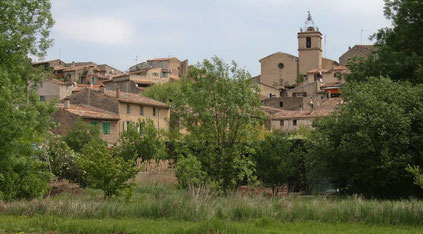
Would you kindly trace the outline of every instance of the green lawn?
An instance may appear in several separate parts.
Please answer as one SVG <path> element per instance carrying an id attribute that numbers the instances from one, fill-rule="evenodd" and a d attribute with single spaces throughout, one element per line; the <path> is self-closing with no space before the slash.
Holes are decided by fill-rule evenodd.
<path id="1" fill-rule="evenodd" d="M 53 232 L 92 233 L 118 233 L 122 232 L 127 233 L 423 233 L 423 227 L 382 225 L 348 224 L 344 223 L 338 224 L 330 224 L 310 221 L 306 222 L 290 222 L 284 223 L 268 218 L 262 218 L 254 221 L 234 222 L 218 220 L 202 221 L 198 222 L 165 220 L 163 219 L 155 220 L 139 218 L 111 219 L 112 218 L 100 219 L 60 218 L 52 216 L 36 216 L 32 217 L 22 216 L 8 216 L 2 215 L 0 218 L 0 231 L 33 233 L 36 232 Z"/>

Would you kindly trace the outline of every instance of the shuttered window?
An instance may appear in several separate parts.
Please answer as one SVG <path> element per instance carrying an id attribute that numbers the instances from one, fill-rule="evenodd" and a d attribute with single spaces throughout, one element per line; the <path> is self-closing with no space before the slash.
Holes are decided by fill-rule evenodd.
<path id="1" fill-rule="evenodd" d="M 110 126 L 110 122 L 102 122 L 102 133 L 105 134 L 110 134 L 111 132 Z"/>

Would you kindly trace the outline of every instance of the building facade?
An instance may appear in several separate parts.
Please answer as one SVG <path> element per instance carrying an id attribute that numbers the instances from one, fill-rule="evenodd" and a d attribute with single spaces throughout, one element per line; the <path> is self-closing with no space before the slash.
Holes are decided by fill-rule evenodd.
<path id="1" fill-rule="evenodd" d="M 99 90 L 87 88 L 74 93 L 67 98 L 68 105 L 59 106 L 59 111 L 54 115 L 54 119 L 59 123 L 59 127 L 55 130 L 57 133 L 64 134 L 72 127 L 77 118 L 76 115 L 88 122 L 92 124 L 98 124 L 99 127 L 103 128 L 103 122 L 110 122 L 110 124 L 104 124 L 106 131 L 102 131 L 102 137 L 110 144 L 116 143 L 120 134 L 125 130 L 129 124 L 138 122 L 140 120 L 152 120 L 157 129 L 168 130 L 168 121 L 170 117 L 170 108 L 165 104 L 138 94 L 126 93 L 122 92 L 118 89 L 114 92 L 105 90 L 102 86 Z M 110 126 L 110 130 L 107 130 Z"/>

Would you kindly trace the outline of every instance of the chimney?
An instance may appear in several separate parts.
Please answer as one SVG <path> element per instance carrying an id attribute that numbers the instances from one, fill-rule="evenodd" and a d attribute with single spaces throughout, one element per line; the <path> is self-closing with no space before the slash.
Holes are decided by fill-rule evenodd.
<path id="1" fill-rule="evenodd" d="M 118 87 L 116 90 L 116 98 L 119 98 L 120 96 L 120 90 Z"/>
<path id="2" fill-rule="evenodd" d="M 64 109 L 68 109 L 70 106 L 70 99 L 69 98 L 65 98 L 64 101 Z"/>
<path id="3" fill-rule="evenodd" d="M 105 87 L 102 83 L 102 85 L 100 85 L 100 92 L 103 93 L 105 92 Z"/>

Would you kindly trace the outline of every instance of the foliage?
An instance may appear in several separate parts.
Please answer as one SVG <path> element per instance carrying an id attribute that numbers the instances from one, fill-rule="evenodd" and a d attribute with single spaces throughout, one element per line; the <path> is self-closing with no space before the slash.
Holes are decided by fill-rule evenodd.
<path id="1" fill-rule="evenodd" d="M 46 140 L 48 140 L 44 146 L 45 153 L 44 154 L 45 161 L 48 162 L 49 169 L 57 179 L 62 180 L 68 180 L 74 183 L 76 183 L 83 187 L 87 186 L 83 178 L 83 174 L 81 169 L 77 166 L 77 162 L 78 154 L 71 150 L 67 144 L 63 141 L 63 137 L 56 135 L 52 135 Z"/>
<path id="2" fill-rule="evenodd" d="M 146 120 L 141 120 L 134 124 L 132 123 L 128 125 L 127 130 L 122 133 L 117 144 L 115 148 L 115 154 L 120 156 L 127 161 L 134 161 L 137 159 L 141 159 L 142 161 L 146 161 L 152 159 L 162 159 L 166 156 L 166 152 L 165 145 L 162 139 L 162 134 L 157 129 L 151 119 Z"/>
<path id="3" fill-rule="evenodd" d="M 422 188 L 423 188 L 423 173 L 420 168 L 421 167 L 416 166 L 412 167 L 413 166 L 409 166 L 408 168 L 407 166 L 407 171 L 411 173 L 414 177 L 414 183 Z"/>
<path id="4" fill-rule="evenodd" d="M 218 184 L 223 188 L 233 188 L 241 183 L 253 179 L 253 172 L 254 166 L 252 161 L 248 156 L 251 152 L 252 148 L 248 146 L 256 137 L 262 123 L 265 118 L 260 106 L 260 102 L 257 87 L 251 88 L 249 80 L 250 76 L 244 69 L 239 69 L 234 61 L 230 67 L 220 59 L 214 56 L 211 61 L 205 60 L 189 70 L 187 78 L 181 80 L 179 93 L 170 105 L 178 116 L 181 127 L 188 132 L 184 138 L 185 142 L 193 155 L 201 162 L 202 170 L 207 174 L 209 181 Z"/>
<path id="5" fill-rule="evenodd" d="M 37 85 L 43 76 L 40 72 L 32 68 L 31 61 L 28 56 L 42 56 L 50 44 L 49 31 L 53 23 L 50 11 L 50 2 L 46 0 L 16 0 L 14 1 L 0 1 L 0 113 L 0 199 L 19 199 L 40 196 L 46 191 L 46 185 L 50 176 L 46 169 L 46 165 L 39 160 L 37 151 L 47 131 L 51 127 L 52 121 L 50 117 L 54 110 L 54 106 L 39 102 L 38 97 L 31 88 Z"/>
<path id="6" fill-rule="evenodd" d="M 280 187 L 285 184 L 290 185 L 305 183 L 305 173 L 303 172 L 304 162 L 304 151 L 300 149 L 299 144 L 295 142 L 297 140 L 290 140 L 280 133 L 274 133 L 273 135 L 269 135 L 260 145 L 255 155 L 256 167 L 258 179 L 266 185 L 271 186 L 273 194 L 275 196 L 278 192 Z"/>
<path id="7" fill-rule="evenodd" d="M 393 28 L 382 28 L 372 36 L 376 41 L 377 51 L 366 59 L 354 60 L 350 62 L 349 67 L 351 74 L 346 76 L 348 80 L 364 81 L 373 76 L 385 76 L 397 81 L 409 81 L 414 84 L 419 83 L 423 83 L 423 33 L 421 29 L 423 26 L 423 2 L 414 0 L 385 0 L 384 13 L 387 19 L 392 21 Z"/>
<path id="8" fill-rule="evenodd" d="M 18 216 L 31 217 L 47 216 L 67 220 L 76 219 L 93 220 L 94 223 L 111 218 L 123 221 L 128 219 L 172 220 L 189 221 L 196 223 L 205 220 L 218 219 L 224 221 L 234 221 L 241 222 L 267 218 L 279 220 L 285 224 L 292 222 L 305 222 L 312 221 L 337 225 L 341 223 L 348 223 L 374 225 L 410 225 L 420 228 L 423 223 L 423 201 L 414 199 L 398 200 L 366 200 L 358 196 L 348 197 L 331 196 L 327 197 L 300 197 L 296 196 L 280 197 L 269 197 L 257 195 L 250 196 L 239 193 L 231 193 L 227 195 L 207 194 L 200 194 L 200 197 L 196 197 L 175 186 L 164 186 L 159 184 L 150 186 L 139 186 L 134 189 L 133 199 L 127 201 L 120 199 L 115 199 L 104 201 L 98 199 L 102 192 L 97 190 L 85 189 L 78 195 L 62 193 L 57 196 L 29 201 L 0 202 L 0 216 L 9 216 L 16 220 Z M 4 229 L 3 222 L 0 221 L 0 228 Z M 208 201 L 203 197 L 209 197 Z"/>
<path id="9" fill-rule="evenodd" d="M 190 154 L 186 155 L 188 156 L 182 156 L 178 159 L 176 167 L 176 176 L 180 185 L 184 188 L 186 188 L 189 186 L 201 186 L 205 181 L 206 175 L 204 171 L 202 171 L 202 168 L 201 163 L 197 158 Z"/>
<path id="10" fill-rule="evenodd" d="M 303 82 L 304 80 L 304 75 L 300 73 L 297 74 L 296 82 L 295 80 L 296 84 L 299 84 Z"/>
<path id="11" fill-rule="evenodd" d="M 78 161 L 78 165 L 84 172 L 84 178 L 89 187 L 103 190 L 105 198 L 110 198 L 113 196 L 117 196 L 129 191 L 134 183 L 127 181 L 134 178 L 139 169 L 135 166 L 133 161 L 126 161 L 120 157 L 113 157 L 105 145 L 98 141 L 91 141 L 83 147 L 81 154 Z"/>
<path id="12" fill-rule="evenodd" d="M 142 92 L 143 95 L 156 100 L 161 101 L 161 102 L 170 104 L 180 93 L 180 82 L 178 81 L 173 81 L 175 82 L 161 83 L 157 84 L 149 87 Z"/>
<path id="13" fill-rule="evenodd" d="M 80 153 L 84 146 L 88 143 L 94 141 L 99 142 L 103 142 L 101 136 L 99 127 L 94 125 L 91 125 L 85 122 L 81 119 L 79 118 L 75 123 L 72 130 L 68 132 L 66 136 L 65 135 L 64 140 L 69 147 L 74 151 L 78 153 Z"/>
<path id="14" fill-rule="evenodd" d="M 422 165 L 423 139 L 423 85 L 412 86 L 408 83 L 398 83 L 386 78 L 371 78 L 365 83 L 348 82 L 343 89 L 343 97 L 346 104 L 340 107 L 339 111 L 335 112 L 332 116 L 316 120 L 313 124 L 315 128 L 311 135 L 310 153 L 307 162 L 313 178 L 328 178 L 338 188 L 344 192 L 362 194 L 369 197 L 395 198 L 421 194 L 413 184 L 411 175 L 404 172 L 408 165 Z"/>

